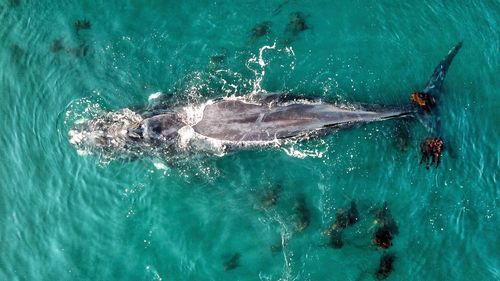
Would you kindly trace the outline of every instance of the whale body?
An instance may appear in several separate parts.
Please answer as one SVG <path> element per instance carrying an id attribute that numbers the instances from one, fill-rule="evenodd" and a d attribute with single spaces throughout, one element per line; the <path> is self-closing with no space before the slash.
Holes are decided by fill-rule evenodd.
<path id="1" fill-rule="evenodd" d="M 308 101 L 299 100 L 289 103 L 250 102 L 243 99 L 223 99 L 204 106 L 201 120 L 191 126 L 194 132 L 200 136 L 225 143 L 241 144 L 274 142 L 278 140 L 293 138 L 333 128 L 343 128 L 353 126 L 357 124 L 383 120 L 411 115 L 415 112 L 415 108 L 392 107 L 392 108 L 381 107 L 376 110 L 344 108 L 332 104 L 321 102 L 312 103 Z M 168 114 L 161 114 L 143 120 L 138 128 L 129 133 L 141 139 L 146 139 L 150 141 L 162 141 L 175 136 L 180 128 L 187 125 L 176 119 L 176 115 Z"/>
<path id="2" fill-rule="evenodd" d="M 287 139 L 310 135 L 312 133 L 322 133 L 371 122 L 418 115 L 419 109 L 417 105 L 399 106 L 359 105 L 347 107 L 326 102 L 305 100 L 282 101 L 279 94 L 274 94 L 260 99 L 246 97 L 236 98 L 225 98 L 209 102 L 203 106 L 201 117 L 195 122 L 186 121 L 183 107 L 172 108 L 163 113 L 143 115 L 128 111 L 121 111 L 121 114 L 109 112 L 107 116 L 79 123 L 70 130 L 70 142 L 79 147 L 121 148 L 146 146 L 151 147 L 165 145 L 176 145 L 182 133 L 188 131 L 200 138 L 225 144 L 230 144 L 234 147 L 271 144 Z M 458 43 L 438 65 L 435 69 L 429 81 L 422 92 L 437 96 L 442 90 L 444 78 L 452 61 L 462 44 Z"/>

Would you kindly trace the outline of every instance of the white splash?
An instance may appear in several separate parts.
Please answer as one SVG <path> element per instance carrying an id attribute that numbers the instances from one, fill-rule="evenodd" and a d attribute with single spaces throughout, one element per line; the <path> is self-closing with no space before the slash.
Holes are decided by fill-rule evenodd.
<path id="1" fill-rule="evenodd" d="M 150 103 L 154 101 L 163 95 L 161 92 L 157 92 L 152 94 L 148 97 L 148 102 L 150 102 Z"/>
<path id="2" fill-rule="evenodd" d="M 183 122 L 187 124 L 192 126 L 201 121 L 203 117 L 203 113 L 206 106 L 210 104 L 213 104 L 215 102 L 212 100 L 208 100 L 208 101 L 204 103 L 199 105 L 195 105 L 191 104 L 184 107 L 183 106 L 180 113 L 183 121 Z"/>
<path id="3" fill-rule="evenodd" d="M 179 138 L 179 140 L 178 144 L 181 149 L 187 149 L 191 141 L 194 137 L 195 136 L 195 132 L 193 128 L 191 126 L 187 125 L 178 130 Z"/>
<path id="4" fill-rule="evenodd" d="M 153 164 L 156 169 L 166 171 L 168 170 L 168 168 L 164 163 L 158 162 L 154 162 Z"/>
<path id="5" fill-rule="evenodd" d="M 109 112 L 101 117 L 89 120 L 81 119 L 74 123 L 79 127 L 71 129 L 68 133 L 70 143 L 76 146 L 79 153 L 83 153 L 88 154 L 91 147 L 112 147 L 116 149 L 124 149 L 127 138 L 127 129 L 131 127 L 134 124 L 139 124 L 143 119 L 140 115 L 129 109 L 126 108 L 115 112 Z"/>
<path id="6" fill-rule="evenodd" d="M 267 65 L 263 57 L 263 54 L 265 50 L 271 50 L 276 48 L 276 42 L 271 46 L 265 45 L 259 49 L 259 56 L 257 59 L 255 56 L 249 59 L 246 64 L 247 68 L 253 72 L 254 72 L 255 76 L 255 80 L 253 84 L 253 89 L 251 94 L 249 95 L 259 94 L 257 93 L 266 92 L 262 89 L 261 84 L 261 80 L 262 82 L 264 75 L 265 77 L 265 68 Z M 255 64 L 256 62 L 259 66 L 260 70 L 261 71 L 253 69 L 250 65 L 251 64 Z"/>
<path id="7" fill-rule="evenodd" d="M 288 56 L 292 58 L 290 65 L 291 70 L 295 70 L 296 58 L 293 48 L 290 45 L 289 47 L 285 47 L 285 49 L 284 49 Z"/>
<path id="8" fill-rule="evenodd" d="M 293 147 L 289 147 L 291 148 L 282 148 L 283 151 L 288 155 L 296 158 L 303 159 L 307 157 L 318 158 L 322 158 L 324 154 L 323 152 L 315 150 L 300 150 Z"/>

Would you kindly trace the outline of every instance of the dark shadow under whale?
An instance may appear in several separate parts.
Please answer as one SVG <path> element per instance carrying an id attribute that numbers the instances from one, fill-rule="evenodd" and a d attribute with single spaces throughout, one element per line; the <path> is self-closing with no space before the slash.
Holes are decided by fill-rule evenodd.
<path id="1" fill-rule="evenodd" d="M 287 101 L 281 101 L 279 93 L 261 98 L 226 98 L 208 102 L 201 107 L 201 118 L 195 121 L 189 121 L 182 106 L 170 109 L 167 113 L 148 115 L 133 114 L 134 118 L 125 122 L 118 117 L 111 117 L 94 120 L 88 120 L 75 125 L 70 131 L 70 141 L 78 147 L 90 147 L 94 146 L 107 147 L 139 146 L 144 145 L 149 147 L 168 143 L 169 145 L 178 143 L 180 139 L 185 139 L 187 135 L 200 139 L 238 147 L 257 145 L 276 144 L 282 140 L 310 135 L 312 133 L 323 133 L 328 132 L 332 129 L 339 129 L 365 123 L 403 117 L 416 116 L 423 112 L 417 103 L 404 106 L 391 106 L 359 105 L 348 107 L 320 101 L 301 100 Z M 438 65 L 421 94 L 427 94 L 432 97 L 439 94 L 442 90 L 445 76 L 452 61 L 462 44 L 458 43 Z"/>

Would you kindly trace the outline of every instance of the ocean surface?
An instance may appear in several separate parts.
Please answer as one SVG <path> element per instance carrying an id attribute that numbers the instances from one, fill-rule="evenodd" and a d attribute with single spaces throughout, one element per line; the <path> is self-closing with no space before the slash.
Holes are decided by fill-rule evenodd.
<path id="1" fill-rule="evenodd" d="M 500 156 L 500 4 L 499 0 L 443 1 L 319 1 L 291 0 L 255 1 L 134 1 L 0 0 L 0 280 L 374 280 L 383 252 L 395 254 L 394 268 L 386 280 L 500 280 L 500 197 L 499 186 Z M 438 168 L 420 166 L 419 143 L 431 134 L 419 121 L 383 121 L 280 147 L 249 149 L 217 155 L 195 151 L 179 156 L 145 153 L 133 159 L 81 153 L 70 143 L 68 133 L 74 121 L 104 111 L 144 107 L 162 91 L 172 104 L 196 105 L 211 99 L 260 92 L 283 92 L 329 100 L 348 105 L 356 103 L 405 104 L 412 92 L 422 90 L 436 65 L 458 41 L 464 42 L 448 73 L 439 106 L 446 151 Z M 388 250 L 377 249 L 371 241 L 375 232 L 374 213 L 386 202 L 399 231 Z M 343 231 L 343 248 L 328 247 L 328 238 L 321 233 L 335 221 L 335 214 L 355 201 L 359 212 L 359 222 Z M 289 23 L 297 15 L 305 20 L 304 30 L 294 32 Z M 302 217 L 309 218 L 309 225 L 299 232 L 295 223 Z"/>

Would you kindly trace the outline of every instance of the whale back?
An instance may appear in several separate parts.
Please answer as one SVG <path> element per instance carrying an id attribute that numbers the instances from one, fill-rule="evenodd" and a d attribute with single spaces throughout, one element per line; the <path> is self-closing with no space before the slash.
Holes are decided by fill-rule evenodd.
<path id="1" fill-rule="evenodd" d="M 333 127 L 347 126 L 362 122 L 367 122 L 396 117 L 409 113 L 403 109 L 385 109 L 378 111 L 346 109 L 325 103 L 296 103 L 280 105 L 258 104 L 249 103 L 239 100 L 227 100 L 207 105 L 204 110 L 202 120 L 193 126 L 194 131 L 203 136 L 223 141 L 237 142 L 260 141 L 270 141 L 298 136 L 322 129 Z"/>

